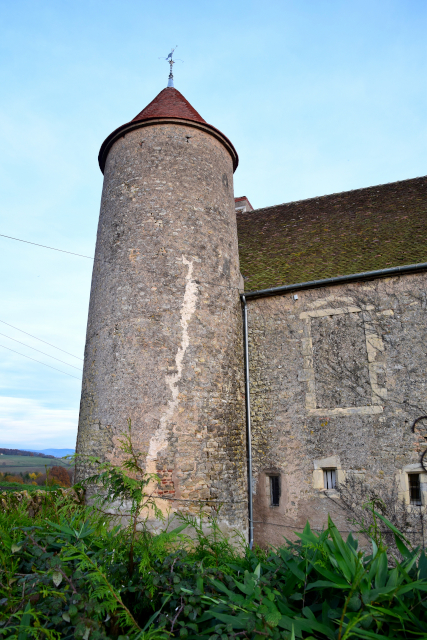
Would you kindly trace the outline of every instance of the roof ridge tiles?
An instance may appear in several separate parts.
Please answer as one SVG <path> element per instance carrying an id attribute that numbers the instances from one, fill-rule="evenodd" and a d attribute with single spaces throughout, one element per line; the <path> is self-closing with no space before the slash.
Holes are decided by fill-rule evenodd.
<path id="1" fill-rule="evenodd" d="M 422 180 L 427 178 L 427 175 L 391 182 L 383 183 L 366 187 L 361 187 L 361 188 L 321 195 L 309 198 L 305 198 L 298 200 L 280 203 L 275 205 L 271 205 L 266 207 L 261 207 L 250 212 L 253 214 L 260 211 L 265 211 L 279 207 L 294 205 L 305 202 L 316 201 L 321 199 L 325 199 L 340 195 L 361 192 L 383 187 L 390 185 L 396 185 L 404 183 L 414 182 L 418 180 Z"/>

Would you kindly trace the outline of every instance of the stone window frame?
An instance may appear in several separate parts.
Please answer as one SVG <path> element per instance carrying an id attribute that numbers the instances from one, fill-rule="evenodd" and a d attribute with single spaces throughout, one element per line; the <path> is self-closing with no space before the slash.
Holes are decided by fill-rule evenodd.
<path id="1" fill-rule="evenodd" d="M 366 312 L 375 310 L 374 305 L 361 305 L 322 309 L 318 309 L 311 311 L 302 312 L 299 317 L 304 323 L 302 343 L 303 361 L 303 370 L 298 379 L 306 382 L 307 386 L 305 406 L 308 415 L 322 417 L 350 415 L 369 415 L 383 413 L 382 401 L 387 398 L 387 388 L 378 386 L 378 374 L 379 364 L 376 360 L 378 353 L 384 352 L 384 342 L 376 330 L 370 315 Z M 311 318 L 348 314 L 350 313 L 361 313 L 364 326 L 366 348 L 367 352 L 369 379 L 372 393 L 370 405 L 351 407 L 323 408 L 317 408 L 315 381 L 315 374 L 313 360 L 313 347 L 311 329 Z M 392 311 L 383 311 L 381 315 L 391 315 Z"/>
<path id="2" fill-rule="evenodd" d="M 398 500 L 402 500 L 410 510 L 419 510 L 426 511 L 427 503 L 427 473 L 420 462 L 406 465 L 406 466 L 396 474 L 396 478 L 398 489 Z M 409 481 L 409 475 L 415 473 L 420 476 L 420 480 L 421 506 L 412 504 L 410 500 Z"/>
<path id="3" fill-rule="evenodd" d="M 339 485 L 345 482 L 346 474 L 342 468 L 339 456 L 334 455 L 322 459 L 314 460 L 313 463 L 314 467 L 312 479 L 313 488 L 328 494 L 338 495 L 337 489 Z M 325 469 L 335 469 L 336 473 L 336 489 L 325 489 L 324 484 L 324 476 L 323 474 Z"/>

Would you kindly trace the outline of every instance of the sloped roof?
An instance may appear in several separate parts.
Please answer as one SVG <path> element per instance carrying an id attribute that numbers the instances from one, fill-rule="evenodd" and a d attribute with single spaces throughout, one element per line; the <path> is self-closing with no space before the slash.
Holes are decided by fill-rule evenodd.
<path id="1" fill-rule="evenodd" d="M 409 264 L 427 262 L 427 176 L 418 178 L 304 200 L 237 214 L 239 245 L 240 269 L 245 279 L 245 289 L 249 291 Z"/>
<path id="2" fill-rule="evenodd" d="M 132 121 L 133 122 L 146 120 L 150 118 L 167 117 L 181 118 L 202 123 L 207 123 L 179 91 L 171 86 L 162 90 Z"/>
<path id="3" fill-rule="evenodd" d="M 238 155 L 232 143 L 223 133 L 205 121 L 180 92 L 173 87 L 166 87 L 132 120 L 122 125 L 113 131 L 104 141 L 101 146 L 98 158 L 100 168 L 103 173 L 109 151 L 115 142 L 128 132 L 139 128 L 167 122 L 175 124 L 182 122 L 189 126 L 204 130 L 221 142 L 230 154 L 233 162 L 233 172 L 238 167 Z"/>

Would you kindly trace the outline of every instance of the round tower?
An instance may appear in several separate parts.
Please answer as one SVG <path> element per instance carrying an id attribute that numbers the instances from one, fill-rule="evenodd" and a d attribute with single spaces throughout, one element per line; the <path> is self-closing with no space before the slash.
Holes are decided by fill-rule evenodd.
<path id="1" fill-rule="evenodd" d="M 162 481 L 154 491 L 163 510 L 197 511 L 201 502 L 214 507 L 222 503 L 219 521 L 224 531 L 232 528 L 247 531 L 247 507 L 243 389 L 243 357 L 241 311 L 239 299 L 240 278 L 232 175 L 239 161 L 232 143 L 199 115 L 177 89 L 168 86 L 130 122 L 118 128 L 103 142 L 98 159 L 104 180 L 91 290 L 77 447 L 77 453 L 95 455 L 113 462 L 119 462 L 118 440 L 131 418 L 133 443 L 138 451 L 146 453 L 146 471 L 157 473 Z M 81 458 L 76 468 L 79 480 L 89 472 Z"/>

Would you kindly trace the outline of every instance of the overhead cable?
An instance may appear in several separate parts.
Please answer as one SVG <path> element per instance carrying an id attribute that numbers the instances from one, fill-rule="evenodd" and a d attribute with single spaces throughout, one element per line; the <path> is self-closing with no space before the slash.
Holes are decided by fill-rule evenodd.
<path id="1" fill-rule="evenodd" d="M 82 361 L 83 361 L 83 359 L 72 354 L 50 343 L 24 331 L 4 321 L 0 320 L 0 323 L 6 324 L 6 325 L 11 327 L 27 335 L 44 343 L 73 357 Z"/>
<path id="2" fill-rule="evenodd" d="M 94 260 L 94 258 L 89 256 L 84 255 L 75 253 L 60 249 L 36 243 L 13 237 L 8 236 L 0 233 L 0 237 L 2 237 L 29 244 L 40 247 L 65 253 L 72 255 L 89 259 Z"/>
<path id="3" fill-rule="evenodd" d="M 64 374 L 74 378 L 80 380 L 80 378 L 68 373 L 51 366 L 43 362 L 37 360 L 26 355 L 16 351 L 10 348 L 0 344 L 0 347 L 4 348 L 26 358 L 31 359 L 31 360 L 43 365 L 60 372 Z"/>
<path id="4" fill-rule="evenodd" d="M 48 354 L 37 349 L 20 341 L 0 332 L 0 336 L 1 335 L 16 342 L 34 350 L 46 356 L 56 360 L 60 362 L 78 370 L 79 371 L 81 371 L 81 369 L 77 367 Z"/>

